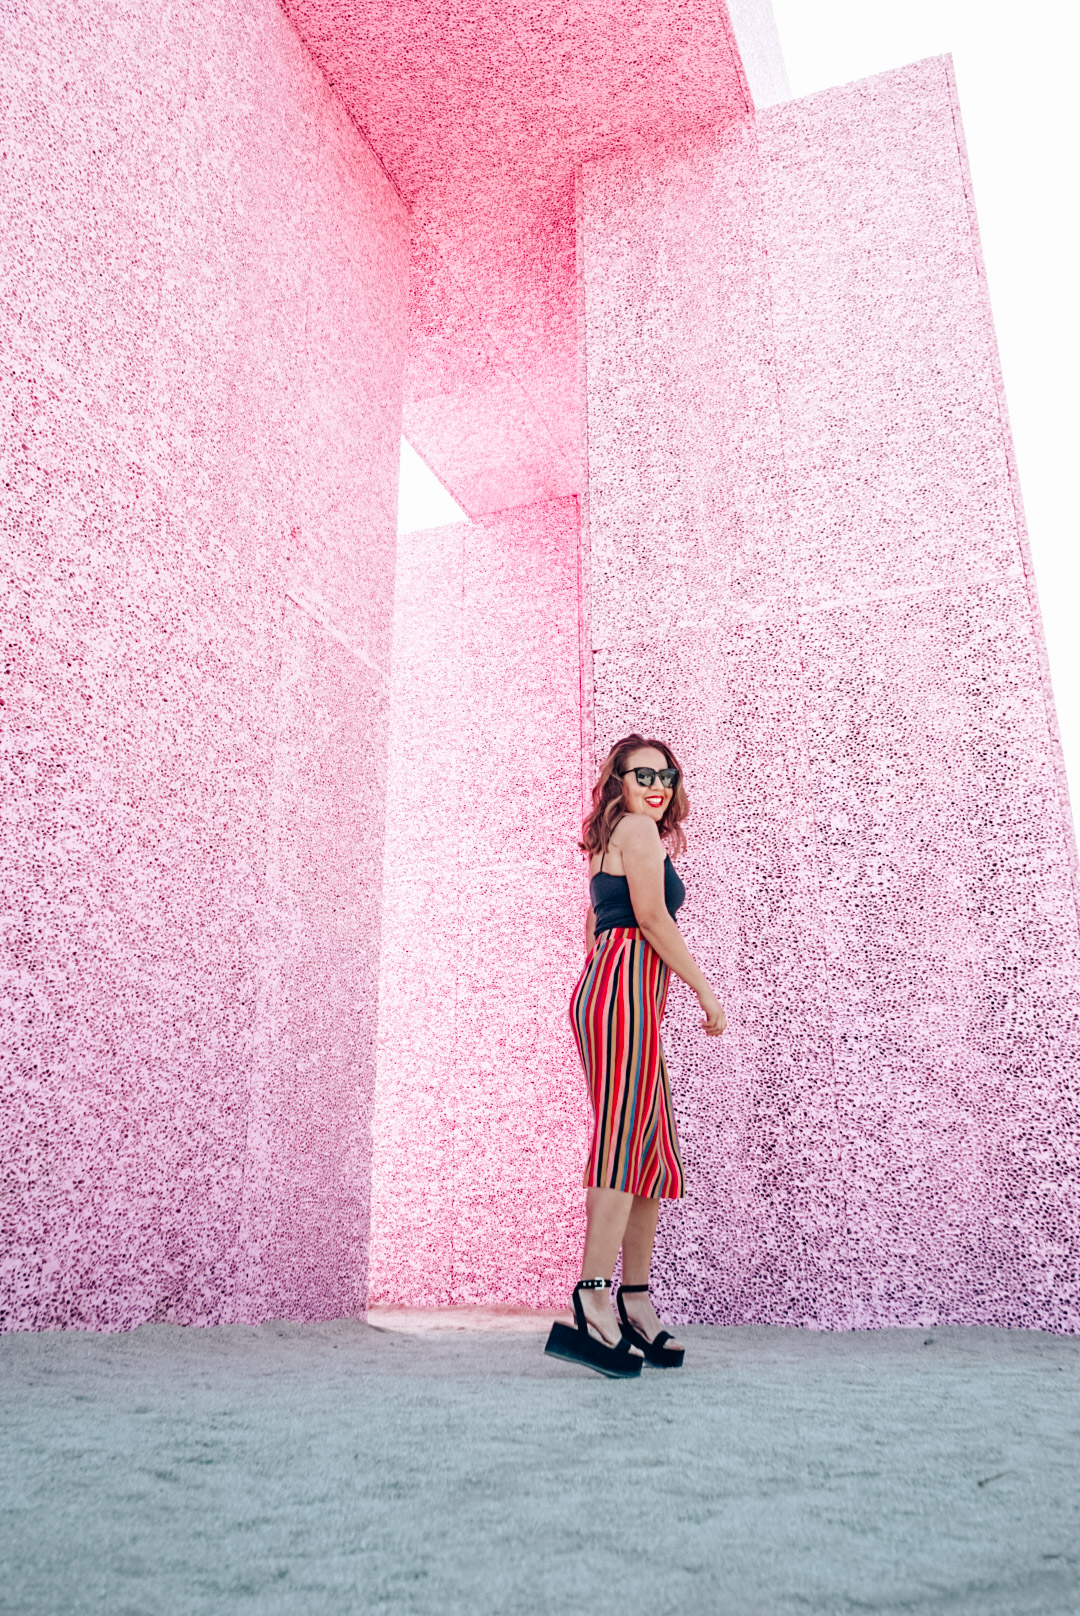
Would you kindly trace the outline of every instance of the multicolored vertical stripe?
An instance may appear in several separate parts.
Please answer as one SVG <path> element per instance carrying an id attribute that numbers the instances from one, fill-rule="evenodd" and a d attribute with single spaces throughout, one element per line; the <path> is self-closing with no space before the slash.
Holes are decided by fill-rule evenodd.
<path id="1" fill-rule="evenodd" d="M 584 1179 L 585 1187 L 606 1187 L 650 1197 L 682 1197 L 686 1188 L 660 1035 L 670 970 L 637 928 L 612 928 L 599 934 L 572 996 L 570 1013 L 594 1108 L 594 1132 Z"/>

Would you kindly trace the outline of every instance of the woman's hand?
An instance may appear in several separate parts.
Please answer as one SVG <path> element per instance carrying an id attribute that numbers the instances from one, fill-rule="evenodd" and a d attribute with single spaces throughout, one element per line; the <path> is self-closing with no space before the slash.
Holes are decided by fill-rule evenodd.
<path id="1" fill-rule="evenodd" d="M 705 1019 L 702 1024 L 702 1029 L 707 1036 L 720 1036 L 726 1028 L 726 1015 L 717 998 L 707 984 L 698 994 L 699 1002 L 705 1014 Z"/>

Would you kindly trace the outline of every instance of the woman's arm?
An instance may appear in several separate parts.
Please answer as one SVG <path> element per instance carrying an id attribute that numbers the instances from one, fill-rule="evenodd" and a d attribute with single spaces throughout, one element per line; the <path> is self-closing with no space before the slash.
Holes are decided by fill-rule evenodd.
<path id="1" fill-rule="evenodd" d="M 587 955 L 591 952 L 595 942 L 595 912 L 591 904 L 587 913 L 585 929 L 585 949 Z"/>
<path id="2" fill-rule="evenodd" d="M 703 1027 L 708 1035 L 720 1034 L 726 1025 L 724 1012 L 704 975 L 694 961 L 677 925 L 668 912 L 664 898 L 664 848 L 655 823 L 645 815 L 627 814 L 619 824 L 619 848 L 628 882 L 632 906 L 640 928 L 650 944 L 665 962 L 696 993 L 706 1017 Z"/>

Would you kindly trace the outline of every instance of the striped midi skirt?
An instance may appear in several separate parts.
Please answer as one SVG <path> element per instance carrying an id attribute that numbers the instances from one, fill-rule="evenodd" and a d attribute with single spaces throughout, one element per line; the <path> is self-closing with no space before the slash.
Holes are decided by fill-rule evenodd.
<path id="1" fill-rule="evenodd" d="M 660 1035 L 670 970 L 638 928 L 613 928 L 599 933 L 572 996 L 570 1014 L 595 1113 L 593 1135 L 584 1178 L 585 1187 L 606 1187 L 650 1197 L 681 1198 L 686 1188 Z"/>

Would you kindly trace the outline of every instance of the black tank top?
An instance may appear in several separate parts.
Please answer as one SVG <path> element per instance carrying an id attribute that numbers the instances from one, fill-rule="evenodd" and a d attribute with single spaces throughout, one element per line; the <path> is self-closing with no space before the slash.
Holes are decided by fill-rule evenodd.
<path id="1" fill-rule="evenodd" d="M 614 875 L 601 870 L 590 880 L 590 897 L 595 916 L 595 933 L 618 927 L 637 927 L 638 923 L 631 903 L 628 879 L 623 875 Z M 665 855 L 664 874 L 664 894 L 666 908 L 673 919 L 685 900 L 685 887 L 669 857 Z"/>

